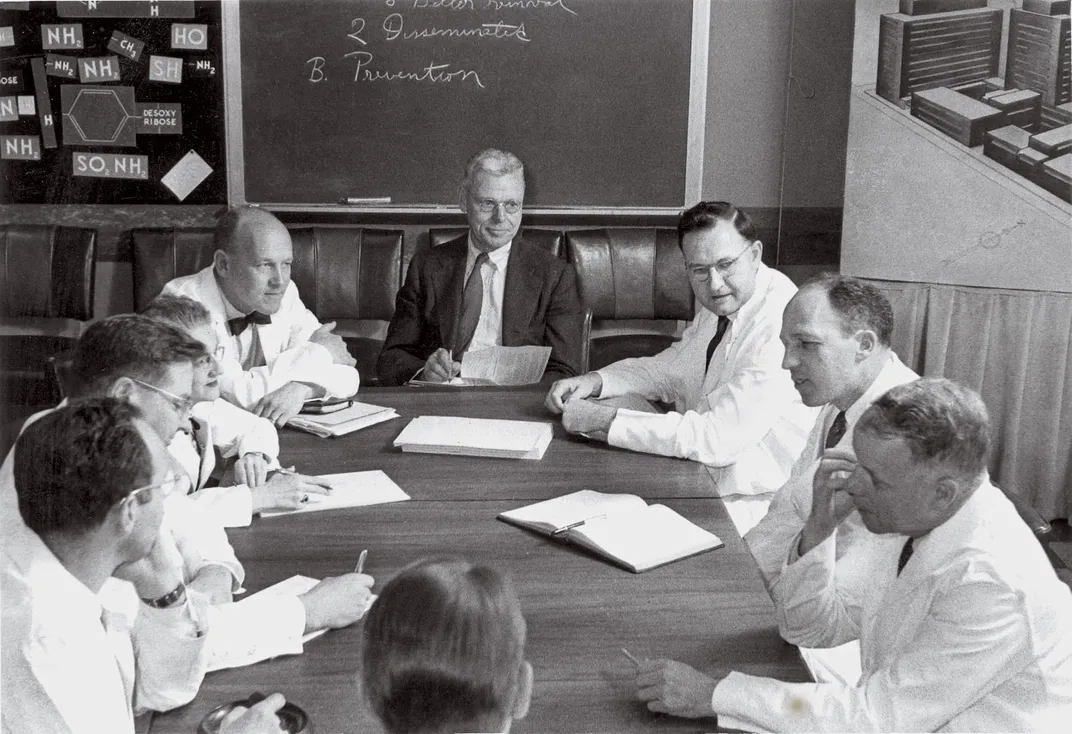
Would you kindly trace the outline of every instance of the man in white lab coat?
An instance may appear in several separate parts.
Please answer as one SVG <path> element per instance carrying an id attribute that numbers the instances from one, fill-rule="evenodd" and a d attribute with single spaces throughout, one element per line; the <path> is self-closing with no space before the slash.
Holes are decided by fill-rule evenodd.
<path id="1" fill-rule="evenodd" d="M 571 433 L 581 433 L 632 450 L 699 461 L 718 468 L 716 479 L 719 495 L 770 495 L 784 484 L 814 422 L 817 411 L 803 404 L 782 364 L 783 348 L 778 339 L 784 308 L 798 289 L 786 276 L 766 266 L 761 259 L 763 246 L 748 215 L 728 202 L 702 202 L 681 214 L 677 229 L 692 289 L 703 308 L 683 333 L 681 340 L 655 356 L 622 360 L 595 372 L 555 382 L 545 400 L 548 410 L 562 414 L 562 426 Z M 662 413 L 614 407 L 599 400 L 628 394 L 675 404 L 675 411 Z M 769 496 L 762 501 L 761 512 L 765 510 Z"/>
<path id="2" fill-rule="evenodd" d="M 859 638 L 862 652 L 862 676 L 856 685 L 790 683 L 734 672 L 717 681 L 677 661 L 644 661 L 637 669 L 637 695 L 652 710 L 693 718 L 718 714 L 724 726 L 773 731 L 1001 731 L 1062 730 L 1072 715 L 1072 593 L 1057 577 L 1033 534 L 988 475 L 989 429 L 986 409 L 978 395 L 947 380 L 930 377 L 893 388 L 873 404 L 857 422 L 852 452 L 837 448 L 827 451 L 814 477 L 812 510 L 796 544 L 799 557 L 785 568 L 779 581 L 784 588 L 780 625 L 810 646 L 835 645 Z M 856 544 L 836 563 L 834 530 L 855 508 L 874 540 Z M 844 576 L 838 571 L 860 554 L 871 573 Z"/>
<path id="3" fill-rule="evenodd" d="M 354 361 L 341 337 L 333 333 L 334 323 L 322 324 L 303 304 L 291 277 L 293 246 L 288 229 L 270 213 L 249 206 L 227 212 L 216 226 L 214 264 L 197 273 L 172 280 L 164 287 L 164 293 L 186 296 L 200 302 L 210 312 L 220 344 L 224 347 L 221 357 L 221 389 L 225 398 L 280 426 L 296 415 L 306 400 L 321 397 L 345 397 L 358 392 L 359 378 Z"/>

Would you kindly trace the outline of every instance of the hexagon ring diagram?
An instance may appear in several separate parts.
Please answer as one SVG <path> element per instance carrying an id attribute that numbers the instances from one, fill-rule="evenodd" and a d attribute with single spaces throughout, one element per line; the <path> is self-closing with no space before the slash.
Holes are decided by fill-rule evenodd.
<path id="1" fill-rule="evenodd" d="M 136 107 L 133 87 L 80 85 L 62 85 L 61 91 L 62 126 L 63 144 L 68 145 L 95 145 L 136 146 Z"/>

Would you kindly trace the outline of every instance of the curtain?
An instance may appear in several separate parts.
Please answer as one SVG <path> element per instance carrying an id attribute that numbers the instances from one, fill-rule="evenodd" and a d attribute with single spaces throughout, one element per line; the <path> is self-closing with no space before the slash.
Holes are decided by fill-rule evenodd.
<path id="1" fill-rule="evenodd" d="M 893 346 L 903 361 L 924 376 L 944 376 L 979 391 L 988 408 L 992 426 L 991 474 L 996 484 L 1015 490 L 1046 518 L 1068 518 L 1072 509 L 1072 299 L 1072 294 L 1007 290 L 933 284 L 871 281 L 889 297 L 895 314 Z"/>

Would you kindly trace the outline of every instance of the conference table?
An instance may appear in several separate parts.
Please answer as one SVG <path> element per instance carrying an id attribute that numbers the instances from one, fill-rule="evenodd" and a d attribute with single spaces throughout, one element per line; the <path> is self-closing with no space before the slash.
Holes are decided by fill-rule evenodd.
<path id="1" fill-rule="evenodd" d="M 528 717 L 514 724 L 513 732 L 595 732 L 714 731 L 716 719 L 688 720 L 652 713 L 633 697 L 634 666 L 620 651 L 624 647 L 637 657 L 678 659 L 716 677 L 735 670 L 793 681 L 811 680 L 796 649 L 779 638 L 771 604 L 755 565 L 717 496 L 713 475 L 700 463 L 624 451 L 567 434 L 542 405 L 546 387 L 520 388 L 363 388 L 361 401 L 395 408 L 400 417 L 339 438 L 323 439 L 289 429 L 281 431 L 281 461 L 308 475 L 381 469 L 412 498 L 400 503 L 255 519 L 251 527 L 228 531 L 235 550 L 246 569 L 245 586 L 251 593 L 296 574 L 320 578 L 352 571 L 361 549 L 369 549 L 365 572 L 377 578 L 375 590 L 409 562 L 428 556 L 457 556 L 497 567 L 513 578 L 528 625 L 526 654 L 535 671 L 535 688 Z M 722 539 L 724 547 L 636 575 L 584 551 L 495 520 L 500 512 L 585 488 L 638 495 L 651 503 L 663 503 Z M 318 734 L 382 731 L 358 691 L 363 629 L 360 622 L 310 641 L 302 654 L 208 674 L 196 699 L 178 710 L 153 716 L 150 732 L 191 734 L 208 710 L 258 691 L 279 691 L 309 713 Z M 405 425 L 417 415 L 449 415 L 553 422 L 555 436 L 541 461 L 403 453 L 391 444 Z"/>

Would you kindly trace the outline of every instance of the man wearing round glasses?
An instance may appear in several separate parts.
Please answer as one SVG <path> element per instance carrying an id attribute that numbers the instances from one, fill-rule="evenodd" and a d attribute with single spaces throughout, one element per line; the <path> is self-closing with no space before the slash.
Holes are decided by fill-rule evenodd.
<path id="1" fill-rule="evenodd" d="M 445 382 L 459 374 L 463 354 L 490 347 L 535 345 L 552 347 L 546 372 L 558 377 L 577 375 L 580 366 L 583 317 L 572 266 L 543 249 L 518 237 L 525 192 L 524 168 L 519 158 L 509 153 L 489 148 L 475 155 L 467 164 L 459 202 L 469 224 L 469 233 L 416 256 L 410 264 L 404 286 L 398 293 L 395 310 L 377 366 L 378 377 L 386 385 L 400 385 L 415 377 L 432 382 Z"/>
<path id="2" fill-rule="evenodd" d="M 563 416 L 563 425 L 570 433 L 580 433 L 632 450 L 696 460 L 721 469 L 716 478 L 720 495 L 767 495 L 783 485 L 815 419 L 815 411 L 803 405 L 787 371 L 781 367 L 784 350 L 779 340 L 783 309 L 797 289 L 788 278 L 762 264 L 762 244 L 748 215 L 727 202 L 702 202 L 682 213 L 678 225 L 679 240 L 693 293 L 703 307 L 683 334 L 681 340 L 654 357 L 627 359 L 582 376 L 555 382 L 546 399 L 548 409 Z M 589 398 L 615 398 L 630 394 L 675 405 L 675 411 L 664 413 L 614 407 Z M 747 514 L 758 520 L 768 504 L 764 498 Z"/>

